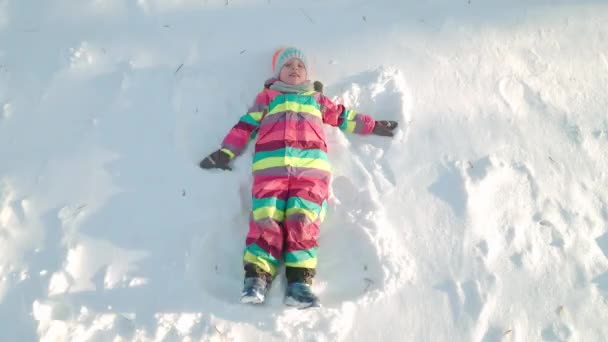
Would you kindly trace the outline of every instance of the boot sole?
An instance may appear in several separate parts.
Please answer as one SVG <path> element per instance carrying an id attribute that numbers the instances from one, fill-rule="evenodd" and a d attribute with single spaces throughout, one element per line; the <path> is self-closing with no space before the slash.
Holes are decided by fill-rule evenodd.
<path id="1" fill-rule="evenodd" d="M 244 304 L 261 304 L 264 302 L 264 298 L 261 298 L 257 296 L 243 296 L 240 298 L 240 302 Z"/>
<path id="2" fill-rule="evenodd" d="M 320 308 L 321 306 L 320 302 L 319 301 L 307 302 L 303 302 L 299 301 L 292 297 L 285 297 L 284 304 L 288 306 L 293 307 L 300 309 L 315 308 Z"/>

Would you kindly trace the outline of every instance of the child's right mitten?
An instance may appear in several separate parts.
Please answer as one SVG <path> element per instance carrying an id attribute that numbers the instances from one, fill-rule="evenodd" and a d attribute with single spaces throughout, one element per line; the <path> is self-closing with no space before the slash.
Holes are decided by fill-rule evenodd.
<path id="1" fill-rule="evenodd" d="M 394 135 L 393 131 L 397 128 L 398 124 L 396 121 L 392 121 L 382 120 L 380 121 L 376 121 L 373 129 L 372 133 L 376 135 L 383 136 L 391 137 Z"/>
<path id="2" fill-rule="evenodd" d="M 229 163 L 231 159 L 229 155 L 225 152 L 221 150 L 217 150 L 204 159 L 200 162 L 199 166 L 204 169 L 211 169 L 218 168 L 224 170 L 231 170 Z"/>

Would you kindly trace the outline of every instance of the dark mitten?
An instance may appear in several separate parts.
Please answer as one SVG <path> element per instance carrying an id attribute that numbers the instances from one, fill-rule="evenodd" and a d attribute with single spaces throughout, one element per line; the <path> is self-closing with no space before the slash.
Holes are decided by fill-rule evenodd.
<path id="1" fill-rule="evenodd" d="M 224 170 L 231 170 L 229 163 L 231 159 L 229 155 L 225 152 L 221 150 L 217 150 L 204 159 L 200 162 L 199 166 L 204 169 L 209 169 L 218 168 Z"/>
<path id="2" fill-rule="evenodd" d="M 315 91 L 320 92 L 322 93 L 323 91 L 323 84 L 319 81 L 314 81 L 313 86 Z"/>
<path id="3" fill-rule="evenodd" d="M 391 137 L 395 134 L 393 131 L 397 128 L 398 124 L 396 121 L 390 121 L 382 120 L 380 121 L 376 121 L 372 133 L 376 135 Z"/>

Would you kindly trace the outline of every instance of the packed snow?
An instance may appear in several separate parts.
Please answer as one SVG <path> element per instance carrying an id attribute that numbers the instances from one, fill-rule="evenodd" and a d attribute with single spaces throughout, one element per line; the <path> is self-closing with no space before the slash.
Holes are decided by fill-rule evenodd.
<path id="1" fill-rule="evenodd" d="M 265 0 L 0 0 L 0 341 L 607 341 L 608 335 L 608 5 L 605 1 L 441 0 L 313 0 L 308 2 Z M 325 94 L 355 110 L 401 123 L 395 138 L 349 135 L 327 125 L 333 177 L 328 217 L 321 230 L 318 273 L 313 286 L 324 307 L 306 310 L 290 309 L 283 304 L 285 281 L 281 273 L 272 286 L 267 303 L 257 306 L 238 303 L 243 279 L 242 259 L 250 202 L 252 146 L 235 161 L 233 172 L 203 171 L 196 164 L 216 148 L 269 78 L 272 52 L 283 45 L 295 45 L 309 54 L 311 79 L 323 81 Z"/>

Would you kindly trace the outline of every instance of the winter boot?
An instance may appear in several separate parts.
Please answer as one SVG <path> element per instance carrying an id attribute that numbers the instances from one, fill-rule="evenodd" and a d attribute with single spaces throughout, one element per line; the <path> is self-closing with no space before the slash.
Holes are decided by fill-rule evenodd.
<path id="1" fill-rule="evenodd" d="M 260 277 L 247 277 L 244 281 L 244 285 L 240 300 L 242 304 L 243 303 L 260 304 L 264 302 L 267 291 L 268 291 L 269 285 L 266 280 Z"/>
<path id="2" fill-rule="evenodd" d="M 305 283 L 299 282 L 293 282 L 288 284 L 285 298 L 284 303 L 289 306 L 297 307 L 301 309 L 312 307 L 320 307 L 320 303 L 318 297 L 313 293 L 311 289 L 311 285 Z"/>

